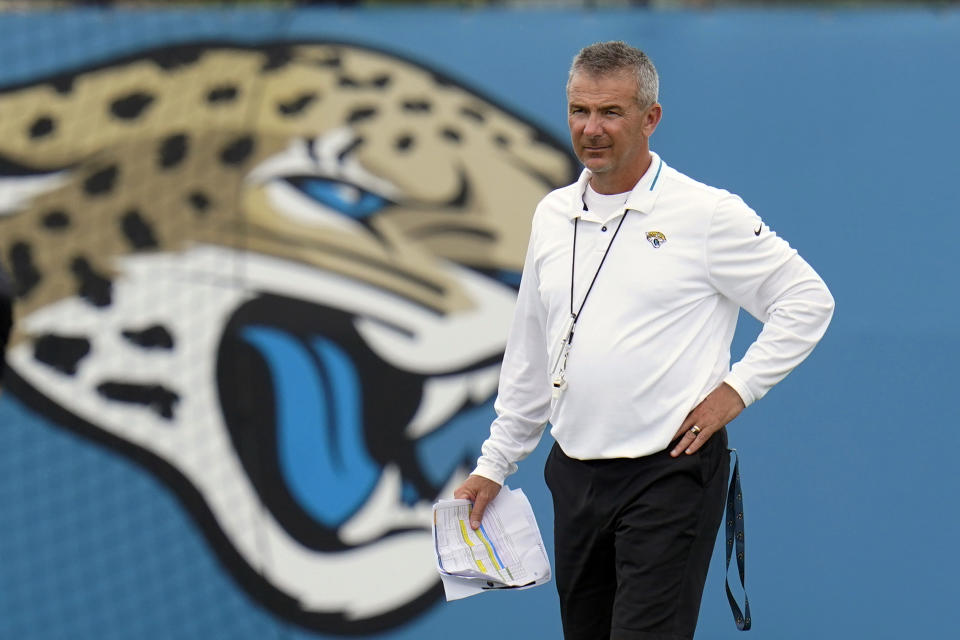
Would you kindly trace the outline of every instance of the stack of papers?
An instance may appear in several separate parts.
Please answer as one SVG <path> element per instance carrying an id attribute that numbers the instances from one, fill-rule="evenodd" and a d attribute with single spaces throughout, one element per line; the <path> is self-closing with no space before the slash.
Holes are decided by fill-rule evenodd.
<path id="1" fill-rule="evenodd" d="M 471 502 L 467 500 L 441 500 L 433 506 L 433 530 L 437 567 L 448 601 L 464 598 L 485 591 L 499 589 L 525 589 L 548 582 L 551 577 L 550 563 L 529 501 L 520 489 L 511 490 L 505 485 L 494 500 L 487 505 L 480 528 L 475 530 L 470 527 Z"/>

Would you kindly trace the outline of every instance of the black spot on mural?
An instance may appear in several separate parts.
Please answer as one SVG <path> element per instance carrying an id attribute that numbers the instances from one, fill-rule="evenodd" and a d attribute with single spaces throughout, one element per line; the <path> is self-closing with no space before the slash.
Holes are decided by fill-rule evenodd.
<path id="1" fill-rule="evenodd" d="M 188 201 L 197 213 L 205 213 L 209 208 L 211 204 L 210 200 L 203 192 L 195 191 L 188 196 Z"/>
<path id="2" fill-rule="evenodd" d="M 285 116 L 291 116 L 301 113 L 311 104 L 317 99 L 317 95 L 313 93 L 305 93 L 297 98 L 285 103 L 278 103 L 277 108 L 279 113 Z"/>
<path id="3" fill-rule="evenodd" d="M 291 51 L 288 47 L 272 47 L 265 52 L 266 59 L 261 69 L 263 71 L 270 71 L 280 69 L 284 67 L 293 59 L 293 55 Z"/>
<path id="4" fill-rule="evenodd" d="M 510 141 L 505 135 L 501 134 L 496 134 L 493 139 L 496 144 L 501 147 L 505 147 L 509 145 Z"/>
<path id="5" fill-rule="evenodd" d="M 109 279 L 95 272 L 85 257 L 76 257 L 71 264 L 71 270 L 78 282 L 78 294 L 93 306 L 102 307 L 110 305 L 112 301 L 112 284 Z"/>
<path id="6" fill-rule="evenodd" d="M 66 375 L 75 375 L 77 371 L 80 361 L 90 353 L 91 346 L 89 340 L 79 337 L 60 336 L 52 334 L 46 334 L 37 338 L 34 343 L 34 359 Z"/>
<path id="7" fill-rule="evenodd" d="M 352 124 L 372 117 L 377 113 L 377 109 L 373 107 L 364 107 L 353 110 L 348 116 L 347 121 Z"/>
<path id="8" fill-rule="evenodd" d="M 210 90 L 207 95 L 207 102 L 213 104 L 231 102 L 237 98 L 239 91 L 235 86 L 225 85 Z"/>
<path id="9" fill-rule="evenodd" d="M 334 54 L 329 57 L 313 61 L 313 64 L 319 67 L 338 68 L 342 67 L 342 57 L 338 54 Z"/>
<path id="10" fill-rule="evenodd" d="M 44 116 L 34 121 L 30 128 L 29 133 L 30 138 L 35 139 L 41 138 L 49 135 L 55 130 L 55 123 L 50 117 Z"/>
<path id="11" fill-rule="evenodd" d="M 168 71 L 192 64 L 199 60 L 202 54 L 208 48 L 200 45 L 194 45 L 190 46 L 182 46 L 158 50 L 153 52 L 150 57 L 160 68 Z"/>
<path id="12" fill-rule="evenodd" d="M 180 400 L 178 394 L 161 385 L 150 385 L 136 384 L 113 381 L 107 381 L 97 386 L 97 390 L 100 395 L 108 399 L 125 403 L 140 405 L 147 407 L 166 420 L 171 420 L 173 416 L 174 405 Z"/>
<path id="13" fill-rule="evenodd" d="M 231 166 L 236 166 L 242 164 L 249 156 L 252 152 L 254 147 L 254 142 L 252 138 L 248 136 L 244 136 L 232 142 L 221 151 L 220 158 L 223 164 Z"/>
<path id="14" fill-rule="evenodd" d="M 71 222 L 69 215 L 65 212 L 61 210 L 55 210 L 49 212 L 42 217 L 42 226 L 51 230 L 59 230 L 68 228 L 70 226 Z"/>
<path id="15" fill-rule="evenodd" d="M 421 112 L 426 113 L 431 111 L 432 106 L 430 102 L 425 100 L 405 100 L 402 105 L 404 110 L 414 112 Z"/>
<path id="16" fill-rule="evenodd" d="M 92 195 L 99 195 L 108 193 L 113 189 L 118 173 L 118 166 L 112 165 L 96 172 L 90 175 L 84 182 L 84 189 L 87 194 Z"/>
<path id="17" fill-rule="evenodd" d="M 25 297 L 38 285 L 42 277 L 33 260 L 32 250 L 30 246 L 22 242 L 18 242 L 11 246 L 9 254 L 11 270 L 16 287 L 16 297 Z"/>
<path id="18" fill-rule="evenodd" d="M 187 136 L 183 134 L 177 134 L 167 138 L 161 143 L 158 160 L 160 168 L 167 169 L 171 168 L 181 163 L 187 154 L 188 140 Z"/>
<path id="19" fill-rule="evenodd" d="M 484 122 L 485 118 L 484 114 L 477 110 L 470 107 L 463 107 L 459 110 L 461 114 L 468 118 L 478 122 Z"/>
<path id="20" fill-rule="evenodd" d="M 141 215 L 138 210 L 131 210 L 124 214 L 121 220 L 122 231 L 133 248 L 138 249 L 143 249 L 154 248 L 158 246 L 152 227 Z"/>
<path id="21" fill-rule="evenodd" d="M 389 86 L 392 80 L 389 74 L 382 74 L 365 81 L 349 75 L 343 75 L 339 76 L 338 81 L 339 86 L 345 88 L 371 88 L 383 90 Z"/>
<path id="22" fill-rule="evenodd" d="M 75 76 L 71 75 L 62 75 L 49 80 L 50 85 L 59 95 L 67 95 L 72 92 Z"/>
<path id="23" fill-rule="evenodd" d="M 142 330 L 122 330 L 123 337 L 133 344 L 146 349 L 158 349 L 171 350 L 175 347 L 173 337 L 163 325 L 154 325 Z"/>
<path id="24" fill-rule="evenodd" d="M 399 151 L 407 151 L 412 147 L 414 140 L 413 136 L 409 135 L 401 135 L 395 142 L 395 148 Z"/>
<path id="25" fill-rule="evenodd" d="M 116 99 L 110 104 L 110 111 L 114 117 L 124 120 L 133 120 L 139 118 L 152 103 L 154 99 L 152 95 L 140 92 L 135 92 Z"/>
<path id="26" fill-rule="evenodd" d="M 449 128 L 445 128 L 441 131 L 441 135 L 446 139 L 452 142 L 459 143 L 461 140 L 461 136 L 460 132 L 452 128 L 447 127 Z"/>
<path id="27" fill-rule="evenodd" d="M 447 87 L 456 86 L 456 83 L 451 79 L 441 74 L 434 73 L 432 76 L 435 83 L 440 87 Z"/>

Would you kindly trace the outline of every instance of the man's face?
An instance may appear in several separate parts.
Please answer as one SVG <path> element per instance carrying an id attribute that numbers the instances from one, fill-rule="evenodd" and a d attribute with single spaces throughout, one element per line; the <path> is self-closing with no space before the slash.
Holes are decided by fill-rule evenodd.
<path id="1" fill-rule="evenodd" d="M 574 75 L 568 88 L 568 122 L 573 148 L 580 161 L 604 184 L 629 190 L 642 175 L 649 163 L 648 141 L 660 118 L 660 105 L 656 103 L 645 109 L 636 102 L 637 86 L 635 77 L 628 70 L 597 76 L 580 71 Z"/>

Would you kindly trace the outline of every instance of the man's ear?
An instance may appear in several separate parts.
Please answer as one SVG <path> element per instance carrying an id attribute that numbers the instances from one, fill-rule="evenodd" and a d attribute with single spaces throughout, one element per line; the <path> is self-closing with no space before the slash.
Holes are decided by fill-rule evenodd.
<path id="1" fill-rule="evenodd" d="M 662 117 L 662 106 L 658 103 L 654 103 L 644 112 L 643 133 L 647 138 L 651 137 L 658 125 Z"/>

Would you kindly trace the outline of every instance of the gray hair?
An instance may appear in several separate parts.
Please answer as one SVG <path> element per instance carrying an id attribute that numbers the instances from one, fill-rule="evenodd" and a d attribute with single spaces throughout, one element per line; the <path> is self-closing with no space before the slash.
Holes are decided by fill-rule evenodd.
<path id="1" fill-rule="evenodd" d="M 621 41 L 598 42 L 582 49 L 574 58 L 569 72 L 567 86 L 568 92 L 574 75 L 581 71 L 593 76 L 602 76 L 621 71 L 634 72 L 637 83 L 637 102 L 641 107 L 646 108 L 658 101 L 659 79 L 657 71 L 649 57 L 642 51 L 628 45 Z"/>

